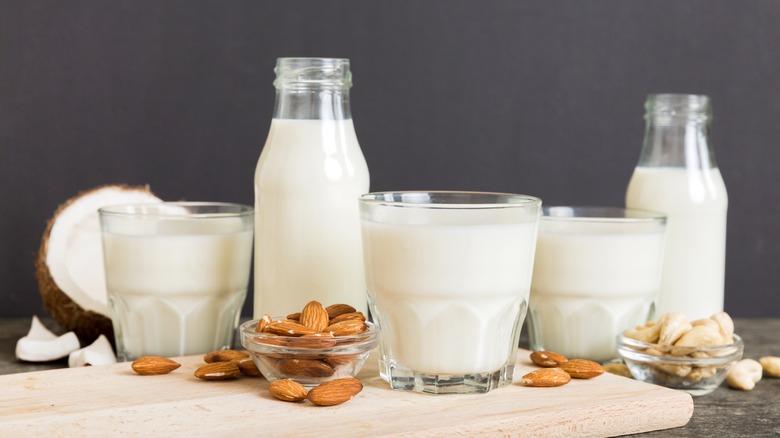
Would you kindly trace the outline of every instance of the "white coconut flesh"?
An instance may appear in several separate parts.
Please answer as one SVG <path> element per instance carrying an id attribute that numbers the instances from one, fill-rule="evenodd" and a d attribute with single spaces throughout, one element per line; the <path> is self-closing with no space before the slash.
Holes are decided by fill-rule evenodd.
<path id="1" fill-rule="evenodd" d="M 108 340 L 104 335 L 100 335 L 93 343 L 88 346 L 70 353 L 68 361 L 69 367 L 95 366 L 112 364 L 116 363 L 116 357 Z"/>
<path id="2" fill-rule="evenodd" d="M 33 362 L 43 362 L 56 360 L 67 356 L 74 351 L 79 349 L 80 345 L 79 341 L 75 333 L 71 331 L 59 336 L 56 335 L 47 329 L 36 316 L 33 316 L 31 326 L 28 334 L 17 341 L 15 353 L 17 358 L 21 360 Z"/>
<path id="3" fill-rule="evenodd" d="M 163 202 L 151 193 L 148 188 L 111 185 L 92 190 L 72 199 L 53 219 L 53 224 L 49 235 L 45 263 L 51 277 L 58 288 L 83 309 L 107 316 L 109 311 L 105 281 L 103 256 L 98 209 L 107 206 L 125 204 L 158 203 Z"/>

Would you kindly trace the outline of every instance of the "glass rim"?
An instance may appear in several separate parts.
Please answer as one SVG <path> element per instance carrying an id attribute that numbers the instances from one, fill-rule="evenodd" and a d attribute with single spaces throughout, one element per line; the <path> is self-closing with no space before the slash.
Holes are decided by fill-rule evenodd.
<path id="1" fill-rule="evenodd" d="M 611 206 L 572 206 L 556 205 L 542 207 L 542 215 L 540 219 L 544 221 L 555 222 L 604 223 L 654 223 L 666 224 L 668 216 L 666 214 L 658 212 L 646 210 Z M 556 215 L 557 212 L 568 212 L 568 215 Z"/>
<path id="2" fill-rule="evenodd" d="M 246 217 L 254 214 L 254 208 L 248 205 L 236 203 L 199 201 L 175 201 L 171 202 L 141 203 L 116 204 L 102 207 L 97 210 L 101 217 L 148 218 L 156 219 L 173 218 L 204 219 L 210 219 L 228 217 Z M 184 211 L 170 207 L 183 207 Z"/>
<path id="3" fill-rule="evenodd" d="M 387 207 L 406 207 L 426 209 L 460 209 L 493 208 L 516 208 L 541 207 L 542 200 L 536 197 L 519 194 L 499 192 L 471 191 L 425 190 L 412 190 L 410 191 L 398 191 L 372 192 L 361 195 L 358 200 L 361 204 L 370 205 L 379 205 Z M 433 202 L 432 195 L 437 199 L 445 198 L 451 200 L 456 200 L 461 202 Z M 492 199 L 495 201 L 489 202 L 485 199 Z M 483 202 L 471 202 L 480 200 Z"/>

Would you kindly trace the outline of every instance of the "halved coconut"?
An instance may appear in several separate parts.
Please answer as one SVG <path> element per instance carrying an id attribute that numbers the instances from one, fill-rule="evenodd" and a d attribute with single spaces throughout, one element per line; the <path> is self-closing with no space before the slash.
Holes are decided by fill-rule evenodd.
<path id="1" fill-rule="evenodd" d="M 147 186 L 105 185 L 83 192 L 61 204 L 47 224 L 36 260 L 36 274 L 45 310 L 67 330 L 73 330 L 84 342 L 91 342 L 102 334 L 113 340 L 113 333 L 106 293 L 103 256 L 98 209 L 110 205 L 141 203 L 158 203 L 162 201 L 151 192 Z"/>

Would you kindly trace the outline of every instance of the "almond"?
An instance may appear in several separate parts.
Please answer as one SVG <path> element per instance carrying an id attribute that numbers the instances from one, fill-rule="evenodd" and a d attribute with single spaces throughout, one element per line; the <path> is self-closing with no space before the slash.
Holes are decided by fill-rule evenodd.
<path id="1" fill-rule="evenodd" d="M 521 383 L 526 386 L 537 387 L 550 387 L 561 386 L 567 383 L 571 380 L 571 376 L 566 372 L 559 368 L 542 368 L 529 373 L 525 375 L 521 378 Z"/>
<path id="2" fill-rule="evenodd" d="M 356 320 L 365 321 L 366 319 L 362 312 L 354 312 L 350 313 L 345 313 L 338 316 L 330 320 L 329 325 L 332 325 L 339 322 L 347 320 Z"/>
<path id="3" fill-rule="evenodd" d="M 326 311 L 328 312 L 329 318 L 333 319 L 334 318 L 342 314 L 348 313 L 352 313 L 357 312 L 355 308 L 349 305 L 345 304 L 334 304 L 326 307 Z"/>
<path id="4" fill-rule="evenodd" d="M 330 377 L 336 372 L 331 366 L 321 360 L 307 359 L 283 359 L 278 362 L 277 367 L 280 372 L 285 375 L 288 376 L 300 378 L 309 378 Z"/>
<path id="5" fill-rule="evenodd" d="M 221 362 L 238 361 L 249 359 L 249 355 L 247 353 L 235 350 L 217 350 L 206 354 L 203 358 L 204 362 L 209 363 Z"/>
<path id="6" fill-rule="evenodd" d="M 144 356 L 135 360 L 131 365 L 132 369 L 139 375 L 157 375 L 166 374 L 180 367 L 180 364 L 168 358 L 157 356 Z"/>
<path id="7" fill-rule="evenodd" d="M 300 321 L 302 313 L 303 312 L 297 312 L 289 314 L 286 317 L 287 319 L 296 321 Z"/>
<path id="8" fill-rule="evenodd" d="M 581 359 L 573 359 L 563 363 L 560 367 L 573 378 L 580 379 L 588 379 L 596 377 L 604 373 L 605 371 L 604 367 L 597 363 L 589 360 Z"/>
<path id="9" fill-rule="evenodd" d="M 304 400 L 307 396 L 308 392 L 304 386 L 299 383 L 289 379 L 283 379 L 279 380 L 275 380 L 270 383 L 268 388 L 270 393 L 276 398 L 284 401 L 295 402 Z"/>
<path id="10" fill-rule="evenodd" d="M 269 324 L 264 330 L 264 332 L 285 336 L 301 336 L 305 334 L 310 334 L 318 332 L 306 326 L 298 323 L 280 320 L 281 321 L 275 321 Z"/>
<path id="11" fill-rule="evenodd" d="M 349 336 L 364 333 L 368 330 L 368 326 L 364 321 L 356 320 L 346 320 L 330 325 L 324 329 L 324 332 L 333 334 L 335 336 Z"/>
<path id="12" fill-rule="evenodd" d="M 331 333 L 316 333 L 312 334 L 309 334 L 287 340 L 287 346 L 291 347 L 304 348 L 320 349 L 332 347 L 336 345 L 337 341 Z"/>
<path id="13" fill-rule="evenodd" d="M 534 364 L 543 367 L 559 367 L 560 365 L 568 360 L 566 357 L 558 353 L 546 351 L 535 351 L 530 354 L 530 358 Z"/>
<path id="14" fill-rule="evenodd" d="M 255 328 L 255 332 L 262 333 L 267 326 L 272 322 L 272 318 L 267 314 L 265 314 L 258 322 L 258 323 Z"/>
<path id="15" fill-rule="evenodd" d="M 322 305 L 322 304 L 317 301 L 309 301 L 303 309 L 300 315 L 300 323 L 310 328 L 316 332 L 319 332 L 326 328 L 329 324 L 329 314 Z"/>
<path id="16" fill-rule="evenodd" d="M 205 380 L 224 380 L 236 377 L 241 373 L 235 362 L 215 362 L 213 363 L 209 363 L 198 368 L 194 373 L 195 377 Z"/>
<path id="17" fill-rule="evenodd" d="M 244 375 L 252 377 L 259 377 L 263 375 L 261 373 L 252 359 L 248 359 L 250 360 L 246 360 L 238 362 L 237 365 L 241 373 Z"/>
<path id="18" fill-rule="evenodd" d="M 341 404 L 349 400 L 362 391 L 363 387 L 362 383 L 358 380 L 354 378 L 340 378 L 324 383 L 309 391 L 307 399 L 315 405 L 324 406 L 329 406 Z"/>

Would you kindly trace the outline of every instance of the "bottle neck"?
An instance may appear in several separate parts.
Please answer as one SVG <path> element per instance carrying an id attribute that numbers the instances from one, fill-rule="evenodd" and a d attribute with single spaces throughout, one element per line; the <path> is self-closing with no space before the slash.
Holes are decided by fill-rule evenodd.
<path id="1" fill-rule="evenodd" d="M 276 100 L 273 114 L 273 118 L 280 119 L 313 120 L 342 120 L 351 119 L 349 92 L 348 88 L 314 87 L 279 87 L 276 91 Z"/>
<path id="2" fill-rule="evenodd" d="M 709 130 L 710 114 L 709 99 L 705 96 L 683 95 L 650 95 L 646 104 L 646 127 L 643 145 L 638 164 L 641 167 L 682 167 L 690 169 L 708 169 L 717 167 L 713 151 L 709 139 Z"/>

